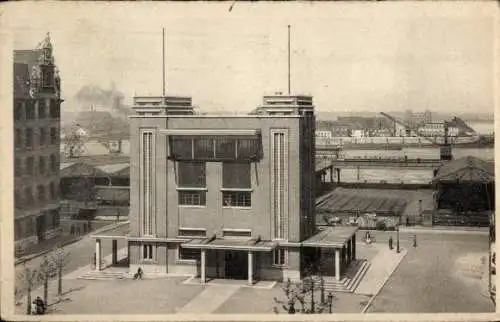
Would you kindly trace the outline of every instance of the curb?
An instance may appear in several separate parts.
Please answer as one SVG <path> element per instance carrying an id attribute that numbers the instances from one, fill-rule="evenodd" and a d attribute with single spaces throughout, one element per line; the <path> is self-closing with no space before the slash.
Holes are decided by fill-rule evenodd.
<path id="1" fill-rule="evenodd" d="M 85 238 L 93 235 L 97 233 L 115 228 L 129 223 L 129 221 L 124 221 L 126 222 L 114 223 L 110 224 L 102 227 L 86 235 L 79 236 L 59 244 L 58 246 L 60 247 L 64 247 L 77 242 Z M 53 248 L 51 248 L 35 254 L 28 255 L 19 259 L 15 260 L 15 266 L 22 264 L 31 260 L 37 257 L 43 256 L 44 255 L 53 251 Z"/>
<path id="2" fill-rule="evenodd" d="M 366 304 L 361 312 L 361 314 L 365 314 L 368 308 L 369 308 L 376 297 L 377 296 L 378 296 L 382 289 L 383 289 L 394 272 L 399 266 L 404 257 L 407 255 L 407 249 L 406 249 L 402 248 L 405 252 L 397 264 L 394 268 L 392 272 L 386 277 L 382 285 L 377 291 L 376 293 L 372 295 L 367 304 Z"/>

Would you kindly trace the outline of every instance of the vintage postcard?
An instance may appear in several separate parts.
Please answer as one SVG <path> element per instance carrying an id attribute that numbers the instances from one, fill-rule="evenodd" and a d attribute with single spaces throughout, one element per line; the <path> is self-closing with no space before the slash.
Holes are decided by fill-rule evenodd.
<path id="1" fill-rule="evenodd" d="M 496 320 L 496 293 L 494 124 L 499 6 L 494 2 L 256 2 L 232 1 L 224 2 L 7 2 L 0 7 L 1 89 L 5 117 L 2 121 L 1 173 L 2 183 L 2 317 L 6 320 L 310 320 Z"/>

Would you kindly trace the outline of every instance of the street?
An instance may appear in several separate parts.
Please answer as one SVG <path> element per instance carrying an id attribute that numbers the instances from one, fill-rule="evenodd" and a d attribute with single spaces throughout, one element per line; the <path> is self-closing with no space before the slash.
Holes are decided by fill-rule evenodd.
<path id="1" fill-rule="evenodd" d="M 64 250 L 69 253 L 68 257 L 67 264 L 63 269 L 63 275 L 67 274 L 83 266 L 88 265 L 92 262 L 92 258 L 95 251 L 95 241 L 89 236 L 85 236 L 78 242 L 65 246 Z M 25 265 L 31 269 L 37 269 L 43 260 L 43 256 L 39 257 L 36 257 L 26 262 Z M 17 281 L 19 274 L 21 274 L 24 268 L 24 264 L 15 266 L 16 285 L 23 291 L 25 287 L 23 281 Z M 111 241 L 104 241 L 102 244 L 103 257 L 110 254 L 112 250 Z M 126 246 L 125 241 L 118 241 L 118 249 Z M 50 256 L 51 252 L 46 255 Z"/>
<path id="2" fill-rule="evenodd" d="M 465 277 L 457 263 L 461 259 L 471 255 L 479 254 L 487 256 L 488 248 L 488 236 L 473 234 L 447 234 L 425 233 L 417 234 L 418 248 L 413 248 L 412 241 L 413 234 L 400 233 L 401 247 L 409 249 L 408 253 L 373 302 L 367 312 L 393 312 L 410 313 L 419 312 L 423 313 L 458 312 L 494 312 L 494 304 L 486 297 L 484 287 L 472 278 Z M 376 232 L 377 243 L 383 242 L 387 243 L 387 233 Z M 481 263 L 474 263 L 475 266 Z"/>

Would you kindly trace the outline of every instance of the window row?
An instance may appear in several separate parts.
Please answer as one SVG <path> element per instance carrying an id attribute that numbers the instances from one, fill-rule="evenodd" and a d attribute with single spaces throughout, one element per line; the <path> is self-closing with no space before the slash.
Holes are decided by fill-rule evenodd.
<path id="1" fill-rule="evenodd" d="M 39 99 L 37 100 L 29 100 L 25 101 L 19 100 L 16 101 L 14 107 L 14 117 L 15 121 L 28 120 L 42 119 L 49 118 L 60 118 L 60 99 L 51 99 L 47 107 L 47 99 Z"/>
<path id="2" fill-rule="evenodd" d="M 226 136 L 195 136 L 191 137 L 181 136 L 173 136 L 169 138 L 170 150 L 170 157 L 176 160 L 199 160 L 222 161 L 232 161 L 241 160 L 250 161 L 258 159 L 261 155 L 261 140 L 259 136 L 241 138 Z"/>
<path id="3" fill-rule="evenodd" d="M 50 145 L 54 145 L 58 144 L 58 129 L 54 127 L 48 128 L 41 127 L 35 130 L 32 128 L 19 129 L 15 129 L 15 133 L 14 138 L 15 142 L 15 148 L 23 148 L 21 147 L 31 148 L 35 146 L 35 142 L 39 146 Z"/>
<path id="4" fill-rule="evenodd" d="M 222 162 L 222 184 L 223 188 L 234 189 L 251 189 L 251 162 Z M 182 161 L 177 163 L 178 169 L 178 180 L 177 185 L 181 188 L 206 188 L 206 162 L 196 162 Z"/>
<path id="5" fill-rule="evenodd" d="M 30 186 L 23 189 L 19 189 L 15 190 L 14 194 L 14 203 L 16 208 L 21 208 L 52 200 L 57 200 L 59 196 L 59 189 L 57 183 L 53 182 L 48 183 L 50 184 L 42 184 L 38 185 L 34 188 Z"/>
<path id="6" fill-rule="evenodd" d="M 251 191 L 222 191 L 222 206 L 227 207 L 251 207 Z M 188 206 L 206 206 L 206 191 L 194 190 L 182 190 L 178 192 L 178 204 Z"/>
<path id="7" fill-rule="evenodd" d="M 24 163 L 21 158 L 15 158 L 14 172 L 15 177 L 20 177 L 24 175 L 32 176 L 36 174 L 39 175 L 44 175 L 50 173 L 54 173 L 58 172 L 59 166 L 58 155 L 53 154 L 49 156 L 40 156 L 36 157 L 32 156 L 25 158 Z"/>

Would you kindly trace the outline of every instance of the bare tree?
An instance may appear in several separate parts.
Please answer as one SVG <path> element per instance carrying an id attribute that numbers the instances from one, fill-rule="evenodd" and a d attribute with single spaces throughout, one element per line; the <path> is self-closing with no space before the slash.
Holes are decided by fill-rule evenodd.
<path id="1" fill-rule="evenodd" d="M 275 297 L 274 299 L 275 305 L 273 308 L 274 313 L 278 314 L 281 308 L 287 313 L 292 314 L 300 313 L 305 314 L 313 314 L 326 312 L 327 308 L 329 307 L 329 303 L 325 302 L 318 302 L 314 300 L 315 284 L 318 283 L 311 278 L 307 277 L 300 282 L 292 283 L 288 278 L 283 287 L 285 299 L 281 300 Z M 296 305 L 300 305 L 300 309 L 297 309 Z"/>
<path id="2" fill-rule="evenodd" d="M 50 279 L 50 278 L 54 276 L 54 267 L 50 260 L 48 259 L 46 255 L 45 255 L 39 267 L 37 279 L 41 282 L 43 283 L 43 300 L 47 305 L 48 301 L 48 283 Z"/>
<path id="3" fill-rule="evenodd" d="M 70 253 L 66 252 L 62 247 L 58 247 L 51 255 L 50 259 L 53 265 L 57 275 L 58 285 L 58 296 L 62 296 L 62 272 L 64 267 L 68 264 L 69 258 Z"/>
<path id="4" fill-rule="evenodd" d="M 19 276 L 19 279 L 25 284 L 27 293 L 27 301 L 26 314 L 29 315 L 31 314 L 31 293 L 33 288 L 36 283 L 38 276 L 38 272 L 36 269 L 32 269 L 28 267 L 25 262 L 25 264 L 23 264 L 23 269 Z"/>

